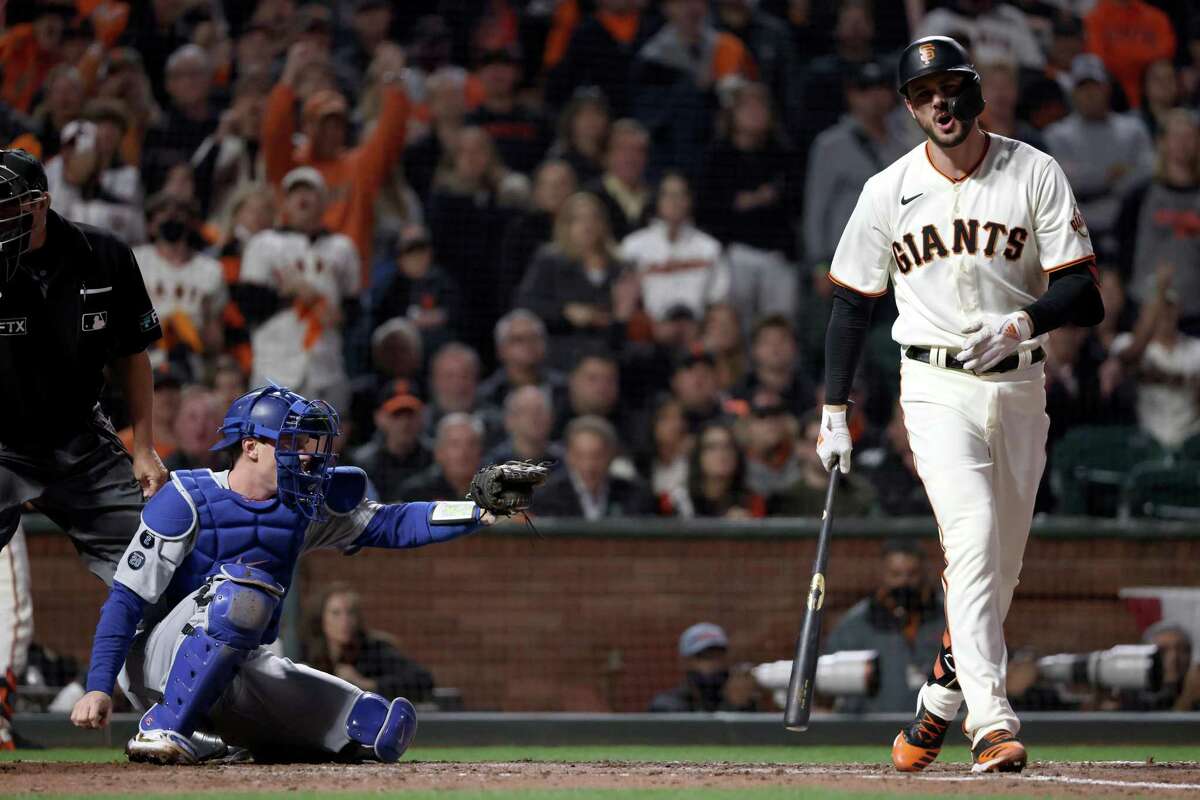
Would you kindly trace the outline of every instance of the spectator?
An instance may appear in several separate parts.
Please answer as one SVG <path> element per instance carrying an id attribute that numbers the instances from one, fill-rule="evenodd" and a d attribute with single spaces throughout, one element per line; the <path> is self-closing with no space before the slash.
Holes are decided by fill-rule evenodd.
<path id="1" fill-rule="evenodd" d="M 447 156 L 452 153 L 466 114 L 465 72 L 457 68 L 444 67 L 434 72 L 425 82 L 425 100 L 429 115 L 428 131 L 414 140 L 404 153 L 404 171 L 408 183 L 423 201 L 429 201 L 436 173 L 449 167 Z"/>
<path id="2" fill-rule="evenodd" d="M 236 83 L 230 107 L 221 113 L 216 130 L 200 144 L 192 157 L 196 178 L 198 199 L 206 216 L 217 217 L 227 214 L 229 201 L 244 185 L 262 182 L 265 178 L 260 142 L 263 112 L 269 83 L 260 75 L 245 75 Z"/>
<path id="3" fill-rule="evenodd" d="M 539 115 L 517 104 L 516 90 L 520 75 L 521 56 L 513 47 L 488 48 L 481 54 L 476 73 L 482 89 L 480 106 L 467 116 L 466 124 L 482 128 L 493 140 L 505 166 L 518 172 L 529 174 L 541 160 L 549 145 L 549 137 L 545 122 Z"/>
<path id="4" fill-rule="evenodd" d="M 1118 335 L 1113 342 L 1111 352 L 1121 365 L 1136 376 L 1138 424 L 1167 448 L 1175 448 L 1200 430 L 1200 339 L 1182 333 L 1178 327 L 1179 317 L 1178 296 L 1173 285 L 1174 268 L 1164 265 L 1158 271 L 1155 292 L 1144 304 L 1133 332 Z"/>
<path id="5" fill-rule="evenodd" d="M 737 242 L 765 251 L 778 251 L 790 256 L 795 250 L 794 195 L 799 189 L 793 177 L 796 157 L 784 143 L 771 107 L 769 94 L 763 85 L 750 83 L 743 85 L 733 93 L 729 107 L 723 112 L 718 138 L 709 149 L 697 187 L 697 219 L 700 226 L 726 244 Z"/>
<path id="6" fill-rule="evenodd" d="M 715 363 L 718 386 L 723 393 L 732 393 L 741 385 L 746 376 L 748 364 L 741 323 L 736 308 L 728 302 L 718 302 L 707 307 L 701 324 L 700 341 L 704 349 L 713 354 Z M 691 339 L 685 339 L 682 346 L 686 347 L 691 343 Z"/>
<path id="7" fill-rule="evenodd" d="M 1152 169 L 1152 146 L 1144 126 L 1135 117 L 1116 114 L 1110 110 L 1110 86 L 1103 65 L 1095 55 L 1085 54 L 1076 58 L 1072 67 L 1074 113 L 1047 128 L 1045 136 L 1050 152 L 1061 164 L 1071 184 L 1088 228 L 1100 251 L 1111 250 L 1108 239 L 1113 230 L 1121 201 L 1130 190 L 1149 177 Z"/>
<path id="8" fill-rule="evenodd" d="M 454 339 L 456 321 L 461 322 L 461 291 L 453 279 L 436 261 L 429 232 L 422 225 L 410 223 L 401 230 L 395 253 L 390 255 L 386 268 L 388 277 L 379 283 L 377 299 L 374 304 L 374 317 L 380 321 L 398 316 L 408 317 L 420 332 L 425 352 L 433 352 Z"/>
<path id="9" fill-rule="evenodd" d="M 547 73 L 546 100 L 553 107 L 561 107 L 579 86 L 598 86 L 608 100 L 616 116 L 626 116 L 632 110 L 628 72 L 615 66 L 629 64 L 653 31 L 650 15 L 642 10 L 639 0 L 597 0 L 595 11 L 580 22 L 572 35 L 560 61 Z"/>
<path id="10" fill-rule="evenodd" d="M 808 68 L 803 87 L 803 114 L 797 119 L 789 121 L 797 132 L 797 144 L 804 146 L 813 141 L 817 134 L 835 124 L 845 110 L 843 83 L 846 76 L 853 74 L 862 64 L 877 58 L 873 44 L 876 36 L 876 27 L 871 5 L 867 0 L 843 0 L 838 6 L 835 23 L 832 30 L 834 52 L 813 59 Z"/>
<path id="11" fill-rule="evenodd" d="M 145 221 L 141 208 L 141 192 L 138 167 L 121 164 L 117 153 L 123 131 L 115 117 L 120 120 L 120 108 L 98 105 L 104 101 L 96 101 L 97 105 L 89 107 L 89 116 L 101 122 L 78 120 L 69 124 L 64 131 L 62 151 L 46 163 L 47 182 L 54 210 L 69 220 L 94 226 L 111 231 L 132 247 L 142 243 L 146 240 Z"/>
<path id="12" fill-rule="evenodd" d="M 207 468 L 218 469 L 227 468 L 223 453 L 209 451 L 217 439 L 215 434 L 222 423 L 224 409 L 217 406 L 216 399 L 212 391 L 203 385 L 193 385 L 185 388 L 180 395 L 178 411 L 173 424 L 174 440 L 177 446 L 173 453 L 163 462 L 168 470 Z"/>
<path id="13" fill-rule="evenodd" d="M 248 389 L 246 375 L 237 363 L 228 356 L 223 356 L 218 359 L 213 375 L 212 383 L 215 401 L 218 410 L 228 409 L 234 400 L 246 393 Z"/>
<path id="14" fill-rule="evenodd" d="M 652 450 L 647 456 L 645 469 L 660 512 L 666 514 L 674 513 L 681 499 L 687 497 L 690 455 L 695 439 L 689 434 L 681 404 L 674 397 L 667 396 L 658 403 L 652 422 Z"/>
<path id="15" fill-rule="evenodd" d="M 1125 711 L 1193 711 L 1200 707 L 1200 665 L 1193 664 L 1194 647 L 1191 635 L 1183 625 L 1167 620 L 1162 620 L 1146 628 L 1141 642 L 1157 646 L 1162 669 L 1161 684 L 1157 690 L 1124 690 L 1116 693 L 1112 700 L 1102 703 L 1102 708 L 1113 708 Z"/>
<path id="16" fill-rule="evenodd" d="M 382 402 L 374 412 L 375 433 L 368 442 L 350 451 L 349 462 L 362 468 L 374 486 L 380 502 L 388 503 L 397 502 L 400 497 L 399 491 L 402 484 L 430 467 L 433 461 L 432 455 L 420 439 L 424 404 L 408 390 L 407 382 L 399 381 L 396 390 Z"/>
<path id="17" fill-rule="evenodd" d="M 767 513 L 764 498 L 750 489 L 747 483 L 747 465 L 731 426 L 720 420 L 712 420 L 702 425 L 696 435 L 688 466 L 687 495 L 676 499 L 674 510 L 683 517 L 721 517 L 729 519 L 743 519 L 763 517 Z"/>
<path id="18" fill-rule="evenodd" d="M 551 402 L 543 390 L 535 385 L 526 385 L 512 391 L 504 401 L 504 427 L 508 437 L 491 450 L 485 459 L 486 463 L 501 463 L 511 460 L 524 460 L 561 463 L 564 453 L 561 446 L 549 439 L 554 420 Z"/>
<path id="19" fill-rule="evenodd" d="M 275 219 L 275 200 L 273 191 L 261 184 L 244 184 L 228 199 L 228 212 L 220 238 L 214 248 L 215 254 L 221 266 L 231 297 L 223 311 L 224 341 L 226 351 L 234 357 L 240 369 L 248 376 L 253 367 L 253 357 L 246 317 L 236 300 L 242 293 L 241 278 L 241 264 L 246 247 L 253 236 L 271 227 Z M 220 407 L 228 408 L 240 393 Z"/>
<path id="20" fill-rule="evenodd" d="M 1060 88 L 1065 100 L 1066 96 L 1070 94 L 1073 85 L 1070 75 L 1071 67 L 1075 57 L 1085 52 L 1085 39 L 1083 21 L 1078 17 L 1070 13 L 1057 15 L 1052 24 L 1052 33 L 1049 46 L 1046 52 L 1047 63 L 1044 75 Z M 1031 124 L 1040 129 L 1045 126 L 1036 119 L 1030 118 Z M 1067 113 L 1064 107 L 1063 116 Z"/>
<path id="21" fill-rule="evenodd" d="M 187 30 L 181 18 L 187 9 L 185 4 L 168 0 L 153 0 L 149 2 L 131 4 L 129 21 L 121 40 L 130 49 L 140 54 L 145 63 L 146 73 L 150 80 L 155 100 L 164 106 L 169 100 L 165 82 L 170 82 L 166 72 L 170 57 L 181 47 L 188 43 Z"/>
<path id="22" fill-rule="evenodd" d="M 667 311 L 681 305 L 688 307 L 697 318 L 710 303 L 723 301 L 728 297 L 730 282 L 727 265 L 719 260 L 721 246 L 717 240 L 695 227 L 692 221 L 692 195 L 688 179 L 680 173 L 668 171 L 659 184 L 656 203 L 656 217 L 648 226 L 629 235 L 621 242 L 620 256 L 637 270 L 641 291 L 641 305 L 654 320 L 665 318 Z"/>
<path id="23" fill-rule="evenodd" d="M 927 13 L 915 34 L 917 38 L 932 35 L 944 35 L 964 38 L 973 44 L 972 54 L 976 62 L 1002 60 L 1011 62 L 1031 70 L 1042 69 L 1045 58 L 1026 13 L 1010 3 L 993 0 L 951 0 L 948 4 Z"/>
<path id="24" fill-rule="evenodd" d="M 815 400 L 815 391 L 805 372 L 801 368 L 795 330 L 789 320 L 781 315 L 769 315 L 761 319 L 755 324 L 751 334 L 751 369 L 737 395 L 750 401 L 759 393 L 764 391 L 775 395 L 785 407 L 802 413 L 813 407 Z"/>
<path id="25" fill-rule="evenodd" d="M 620 379 L 617 361 L 612 356 L 599 352 L 583 354 L 569 374 L 566 395 L 556 413 L 557 422 L 553 438 L 560 439 L 569 421 L 579 416 L 597 416 L 606 420 L 617 430 L 628 430 L 620 404 Z"/>
<path id="26" fill-rule="evenodd" d="M 324 89 L 302 96 L 302 74 L 321 58 L 312 44 L 301 41 L 290 48 L 281 78 L 269 94 L 262 119 L 261 142 L 268 182 L 278 184 L 296 166 L 310 166 L 319 172 L 329 190 L 329 199 L 322 222 L 329 230 L 346 235 L 356 244 L 361 270 L 359 285 L 369 285 L 375 199 L 403 149 L 409 102 L 400 86 L 404 63 L 401 49 L 388 43 L 376 49 L 374 66 L 382 86 L 382 104 L 377 124 L 357 147 L 348 147 L 348 103 L 336 89 Z M 293 150 L 295 128 L 294 109 L 298 96 L 304 97 L 302 117 L 305 144 Z"/>
<path id="27" fill-rule="evenodd" d="M 1052 331 L 1044 347 L 1047 354 L 1044 369 L 1047 395 L 1046 410 L 1050 420 L 1048 440 L 1052 445 L 1074 425 L 1135 424 L 1136 391 L 1119 362 L 1108 357 L 1108 350 L 1096 336 L 1093 329 L 1065 325 Z"/>
<path id="28" fill-rule="evenodd" d="M 1016 67 L 1010 62 L 994 61 L 978 64 L 985 101 L 985 108 L 980 118 L 982 127 L 990 132 L 1021 141 L 1043 151 L 1048 148 L 1040 132 L 1027 122 L 1017 116 L 1019 93 L 1019 77 Z"/>
<path id="29" fill-rule="evenodd" d="M 555 214 L 578 188 L 578 182 L 570 164 L 561 160 L 547 160 L 538 167 L 534 175 L 532 202 L 529 208 L 518 211 L 507 225 L 503 235 L 500 258 L 500 274 L 497 289 L 503 302 L 509 305 L 536 252 L 552 240 Z"/>
<path id="30" fill-rule="evenodd" d="M 632 119 L 619 119 L 613 124 L 608 139 L 604 160 L 605 171 L 599 180 L 585 187 L 602 201 L 606 210 L 609 226 L 615 239 L 619 240 L 648 223 L 652 211 L 650 191 L 646 181 L 646 171 L 650 145 L 650 136 L 641 124 Z"/>
<path id="31" fill-rule="evenodd" d="M 161 113 L 156 103 L 149 79 L 143 68 L 140 54 L 129 48 L 117 48 L 109 52 L 100 69 L 94 94 L 99 99 L 120 101 L 125 110 L 128 127 L 121 144 L 121 156 L 128 164 L 140 164 L 142 147 L 146 131 L 155 123 Z"/>
<path id="32" fill-rule="evenodd" d="M 768 503 L 769 513 L 773 516 L 819 517 L 824 509 L 825 495 L 828 483 L 828 475 L 816 454 L 816 442 L 820 428 L 820 409 L 814 409 L 805 413 L 800 420 L 800 441 L 797 448 L 801 461 L 801 477 L 790 486 L 776 494 Z M 875 508 L 875 497 L 871 485 L 854 473 L 842 476 L 841 485 L 835 497 L 833 511 L 840 519 L 867 516 L 873 513 Z"/>
<path id="33" fill-rule="evenodd" d="M 666 0 L 662 6 L 667 22 L 638 52 L 633 64 L 630 81 L 634 87 L 633 114 L 646 126 L 654 142 L 654 166 L 695 173 L 711 135 L 712 112 L 716 109 L 715 87 L 722 79 L 738 76 L 750 80 L 758 78 L 757 67 L 743 43 L 736 36 L 718 31 L 710 24 L 706 0 Z"/>
<path id="34" fill-rule="evenodd" d="M 515 309 L 504 316 L 496 324 L 494 338 L 500 367 L 479 385 L 478 395 L 482 403 L 495 408 L 504 406 L 507 398 L 514 390 L 529 386 L 537 387 L 552 402 L 561 397 L 566 387 L 565 374 L 546 366 L 547 345 L 546 328 L 538 317 L 525 309 Z"/>
<path id="35" fill-rule="evenodd" d="M 402 483 L 397 493 L 404 501 L 429 501 L 461 498 L 466 497 L 471 480 L 482 465 L 484 434 L 483 425 L 470 414 L 459 412 L 445 414 L 437 423 L 433 449 L 434 463 L 428 468 Z"/>
<path id="36" fill-rule="evenodd" d="M 153 370 L 153 397 L 152 422 L 155 452 L 164 462 L 172 457 L 177 448 L 175 422 L 179 414 L 181 399 L 181 391 L 187 377 L 180 368 L 167 361 Z M 133 446 L 133 427 L 127 427 L 118 431 L 118 436 L 126 450 L 132 452 Z"/>
<path id="37" fill-rule="evenodd" d="M 198 251 L 198 212 L 194 205 L 161 192 L 147 200 L 145 212 L 150 243 L 135 248 L 133 252 L 160 320 L 164 335 L 151 352 L 151 362 L 156 368 L 166 360 L 178 361 L 190 376 L 201 373 L 199 359 L 203 356 L 215 356 L 222 348 L 221 315 L 226 304 L 227 292 L 220 263 Z"/>
<path id="38" fill-rule="evenodd" d="M 322 224 L 330 192 L 319 172 L 311 167 L 297 167 L 283 179 L 282 228 L 260 232 L 248 243 L 242 263 L 238 302 L 250 324 L 254 363 L 251 383 L 261 385 L 272 379 L 308 395 L 326 399 L 337 408 L 347 408 L 349 399 L 341 333 L 357 318 L 360 271 L 355 244 L 344 234 L 329 232 Z"/>
<path id="39" fill-rule="evenodd" d="M 1192 335 L 1200 335 L 1200 124 L 1193 112 L 1179 108 L 1169 113 L 1158 141 L 1154 178 L 1131 191 L 1122 206 L 1116 225 L 1121 269 L 1129 284 L 1131 296 L 1140 303 L 1150 302 L 1155 294 L 1156 272 L 1164 263 L 1176 266 L 1172 280 L 1184 329 Z"/>
<path id="40" fill-rule="evenodd" d="M 867 62 L 845 79 L 847 113 L 838 124 L 819 134 L 809 152 L 806 176 L 803 227 L 807 263 L 828 264 L 866 181 L 909 150 L 908 142 L 888 127 L 889 112 L 896 106 L 893 76 L 876 62 Z"/>
<path id="41" fill-rule="evenodd" d="M 1152 138 L 1157 140 L 1171 111 L 1181 104 L 1181 89 L 1179 75 L 1172 61 L 1164 58 L 1151 63 L 1146 67 L 1143 77 L 1143 103 L 1138 113 Z"/>
<path id="42" fill-rule="evenodd" d="M 1120 84 L 1132 108 L 1140 108 L 1143 71 L 1153 62 L 1160 59 L 1174 60 L 1176 45 L 1176 35 L 1166 14 L 1143 0 L 1099 0 L 1085 18 L 1087 37 L 1087 50 L 1098 55 Z"/>
<path id="43" fill-rule="evenodd" d="M 512 214 L 502 203 L 501 187 L 506 171 L 488 134 L 478 127 L 466 127 L 460 130 L 454 145 L 452 167 L 438 175 L 428 209 L 429 222 L 434 246 L 442 265 L 464 292 L 463 316 L 471 322 L 460 332 L 466 341 L 479 349 L 492 347 L 488 337 L 495 322 L 506 308 L 508 297 L 499 297 L 494 290 L 499 276 L 499 254 L 504 231 Z"/>
<path id="44" fill-rule="evenodd" d="M 651 701 L 648 711 L 672 713 L 757 710 L 758 687 L 746 666 L 740 664 L 731 669 L 728 656 L 728 639 L 723 629 L 715 624 L 703 622 L 689 627 L 680 637 L 678 651 L 685 674 L 684 683 L 678 687 L 658 694 Z"/>
<path id="45" fill-rule="evenodd" d="M 74 14 L 73 4 L 66 2 L 40 2 L 35 5 L 31 22 L 13 25 L 0 38 L 0 67 L 4 76 L 0 88 L 0 98 L 8 105 L 20 111 L 28 112 L 37 91 L 47 80 L 48 73 L 59 63 L 64 32 L 69 20 Z"/>
<path id="46" fill-rule="evenodd" d="M 749 416 L 740 422 L 742 433 L 743 451 L 746 463 L 746 484 L 750 491 L 765 498 L 790 486 L 800 478 L 800 459 L 796 450 L 798 439 L 798 423 L 787 407 L 776 401 L 765 398 L 751 404 Z"/>
<path id="47" fill-rule="evenodd" d="M 498 416 L 498 409 L 483 404 L 478 393 L 481 364 L 477 351 L 459 342 L 450 342 L 439 349 L 431 359 L 429 371 L 429 402 L 424 413 L 424 429 L 431 437 L 444 415 L 455 413 L 470 413 L 480 425 L 483 432 L 485 446 L 497 440 L 502 423 Z"/>
<path id="48" fill-rule="evenodd" d="M 834 707 L 835 711 L 853 713 L 908 712 L 915 706 L 918 692 L 926 679 L 930 654 L 939 651 L 945 626 L 943 602 L 929 580 L 924 552 L 911 540 L 891 540 L 883 546 L 878 589 L 846 611 L 826 640 L 823 650 L 828 653 L 850 650 L 875 650 L 878 654 L 878 691 L 873 697 L 838 697 Z"/>
<path id="49" fill-rule="evenodd" d="M 583 86 L 575 91 L 559 116 L 557 139 L 548 153 L 548 158 L 564 160 L 573 170 L 576 178 L 580 183 L 590 183 L 602 177 L 605 144 L 608 138 L 611 118 L 608 102 L 602 92 L 595 87 Z"/>
<path id="50" fill-rule="evenodd" d="M 602 204 L 594 195 L 582 192 L 568 198 L 556 218 L 553 243 L 539 251 L 517 291 L 516 305 L 528 309 L 542 319 L 552 337 L 551 363 L 557 366 L 571 364 L 585 348 L 603 346 L 609 340 L 613 326 L 629 318 L 636 302 L 636 277 L 631 273 L 621 274 L 622 266 L 616 256 L 616 249 Z"/>
<path id="51" fill-rule="evenodd" d="M 551 478 L 539 492 L 538 512 L 547 516 L 566 517 L 583 517 L 591 522 L 603 518 L 649 515 L 654 513 L 654 500 L 640 483 L 611 475 L 610 468 L 619 448 L 617 429 L 601 417 L 586 415 L 572 420 L 567 426 L 565 436 L 565 469 Z"/>
<path id="52" fill-rule="evenodd" d="M 391 4 L 386 0 L 358 0 L 353 6 L 349 28 L 352 35 L 347 42 L 336 50 L 335 60 L 355 76 L 353 86 L 361 86 L 377 48 L 386 41 L 390 34 L 393 20 Z"/>
<path id="53" fill-rule="evenodd" d="M 420 375 L 425 355 L 419 330 L 411 321 L 405 318 L 395 317 L 386 321 L 374 330 L 371 337 L 371 357 L 373 373 L 381 383 L 387 383 L 396 379 L 414 379 Z"/>
<path id="54" fill-rule="evenodd" d="M 72 65 L 62 64 L 53 69 L 46 79 L 44 96 L 31 115 L 34 132 L 41 149 L 41 156 L 44 161 L 57 154 L 61 147 L 62 132 L 69 123 L 79 118 L 86 98 L 85 86 L 79 70 Z"/>
<path id="55" fill-rule="evenodd" d="M 670 382 L 671 393 L 680 403 L 684 410 L 689 432 L 697 433 L 701 427 L 724 414 L 723 398 L 717 381 L 715 359 L 707 351 L 698 348 L 679 354 L 676 360 Z"/>
<path id="56" fill-rule="evenodd" d="M 187 44 L 172 53 L 166 64 L 166 86 L 170 102 L 161 120 L 147 131 L 141 153 L 141 165 L 142 177 L 149 191 L 156 192 L 165 185 L 168 172 L 174 165 L 190 163 L 198 148 L 218 127 L 218 116 L 210 101 L 213 78 L 213 66 L 207 53 L 197 45 Z"/>
<path id="57" fill-rule="evenodd" d="M 791 119 L 793 114 L 800 111 L 802 70 L 799 57 L 791 39 L 791 33 L 785 23 L 765 10 L 757 0 L 718 0 L 715 4 L 715 22 L 718 29 L 738 37 L 748 50 L 757 67 L 759 80 L 771 90 L 775 107 L 785 110 L 784 119 Z"/>
<path id="58" fill-rule="evenodd" d="M 303 660 L 313 667 L 346 680 L 365 692 L 373 692 L 388 697 L 405 697 L 415 704 L 428 703 L 433 700 L 434 679 L 429 670 L 402 655 L 392 637 L 379 631 L 368 630 L 363 620 L 360 595 L 350 584 L 335 582 L 326 586 L 314 603 L 303 645 Z"/>
<path id="59" fill-rule="evenodd" d="M 926 492 L 918 474 L 904 422 L 901 407 L 898 401 L 893 406 L 891 418 L 886 427 L 879 447 L 865 450 L 859 458 L 856 466 L 860 467 L 875 489 L 882 512 L 888 516 L 931 516 L 932 512 Z"/>

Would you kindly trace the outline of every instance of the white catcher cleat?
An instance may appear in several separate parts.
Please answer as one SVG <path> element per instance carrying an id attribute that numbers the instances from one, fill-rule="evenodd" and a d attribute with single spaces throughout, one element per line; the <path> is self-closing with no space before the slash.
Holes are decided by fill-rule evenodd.
<path id="1" fill-rule="evenodd" d="M 155 763 L 165 765 L 193 765 L 199 763 L 199 758 L 190 740 L 176 732 L 163 729 L 140 731 L 127 743 L 126 753 L 130 761 Z"/>

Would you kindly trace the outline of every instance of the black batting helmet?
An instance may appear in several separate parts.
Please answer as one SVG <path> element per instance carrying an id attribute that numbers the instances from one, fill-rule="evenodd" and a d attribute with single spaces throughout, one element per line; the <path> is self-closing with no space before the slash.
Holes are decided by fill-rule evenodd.
<path id="1" fill-rule="evenodd" d="M 45 174 L 39 162 L 31 155 L 22 150 L 0 150 L 0 263 L 5 281 L 12 280 L 21 259 L 31 248 L 34 218 L 32 205 L 45 193 L 47 186 Z"/>
<path id="2" fill-rule="evenodd" d="M 965 80 L 958 94 L 949 99 L 949 110 L 954 117 L 967 124 L 982 113 L 985 103 L 982 94 L 980 78 L 965 49 L 954 39 L 943 36 L 928 36 L 912 42 L 902 53 L 897 70 L 897 87 L 899 92 L 907 97 L 907 87 L 910 82 L 926 75 L 945 72 L 963 73 Z"/>

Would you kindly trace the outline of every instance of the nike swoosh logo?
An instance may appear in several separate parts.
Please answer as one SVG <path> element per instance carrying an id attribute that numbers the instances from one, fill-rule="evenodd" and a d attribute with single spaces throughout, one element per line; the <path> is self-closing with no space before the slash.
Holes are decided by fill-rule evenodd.
<path id="1" fill-rule="evenodd" d="M 906 205 L 911 202 L 920 197 L 925 193 L 920 193 L 906 198 L 902 197 L 900 201 L 902 206 Z"/>

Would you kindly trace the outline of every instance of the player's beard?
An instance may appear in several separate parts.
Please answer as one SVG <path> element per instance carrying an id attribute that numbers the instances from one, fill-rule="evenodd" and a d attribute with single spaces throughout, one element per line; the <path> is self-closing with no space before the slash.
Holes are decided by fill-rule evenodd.
<path id="1" fill-rule="evenodd" d="M 945 112 L 936 112 L 927 122 L 918 119 L 918 123 L 929 140 L 943 150 L 955 148 L 965 142 L 973 127 L 971 122 L 965 123 L 953 117 L 955 124 L 947 134 L 938 129 L 936 118 L 940 116 Z"/>

